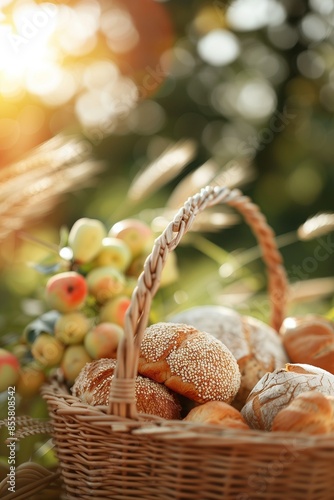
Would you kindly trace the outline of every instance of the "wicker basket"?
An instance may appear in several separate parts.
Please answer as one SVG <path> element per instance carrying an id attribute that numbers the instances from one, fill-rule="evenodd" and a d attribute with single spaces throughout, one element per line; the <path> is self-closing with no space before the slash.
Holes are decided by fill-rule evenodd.
<path id="1" fill-rule="evenodd" d="M 334 459 L 334 435 L 314 437 L 290 433 L 272 433 L 261 431 L 222 430 L 215 426 L 152 418 L 137 414 L 134 391 L 140 344 L 147 321 L 152 299 L 158 288 L 162 268 L 169 252 L 175 248 L 197 214 L 209 206 L 220 203 L 235 207 L 245 218 L 258 240 L 268 272 L 269 296 L 272 309 L 272 325 L 278 330 L 283 318 L 287 286 L 281 257 L 276 247 L 273 233 L 258 208 L 238 190 L 208 187 L 189 199 L 156 241 L 151 254 L 147 259 L 126 316 L 125 335 L 119 346 L 116 371 L 111 388 L 109 406 L 94 407 L 84 404 L 74 397 L 56 380 L 43 388 L 43 396 L 47 402 L 53 430 L 53 436 L 67 499 L 158 500 L 245 500 L 262 499 L 281 500 L 285 498 L 296 500 L 334 500 L 334 477 L 332 470 Z"/>

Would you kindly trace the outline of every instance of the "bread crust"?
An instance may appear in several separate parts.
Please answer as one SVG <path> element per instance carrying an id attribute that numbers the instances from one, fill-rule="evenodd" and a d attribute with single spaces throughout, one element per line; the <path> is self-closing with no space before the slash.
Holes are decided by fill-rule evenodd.
<path id="1" fill-rule="evenodd" d="M 307 315 L 303 317 L 293 317 L 285 319 L 280 330 L 285 348 L 290 358 L 293 363 L 305 363 L 317 366 L 334 374 L 334 322 L 331 321 L 318 315 Z"/>
<path id="2" fill-rule="evenodd" d="M 185 421 L 197 423 L 216 424 L 223 428 L 238 429 L 246 430 L 250 428 L 239 411 L 227 403 L 220 401 L 210 401 L 192 409 L 184 419 Z"/>
<path id="3" fill-rule="evenodd" d="M 163 383 L 172 390 L 186 397 L 199 403 L 203 403 L 212 400 L 231 402 L 239 389 L 241 376 L 237 362 L 228 348 L 210 334 L 202 332 L 191 326 L 178 323 L 157 323 L 147 328 L 144 333 L 139 356 L 138 372 L 142 375 Z"/>
<path id="4" fill-rule="evenodd" d="M 270 431 L 272 426 L 273 421 L 279 411 L 288 406 L 297 395 L 311 390 L 315 390 L 330 396 L 334 396 L 334 375 L 320 368 L 305 364 L 292 364 L 288 363 L 284 369 L 276 370 L 263 376 L 253 389 L 250 394 L 241 412 L 246 421 L 251 428 Z"/>
<path id="5" fill-rule="evenodd" d="M 277 332 L 268 325 L 257 319 L 249 316 L 243 316 L 232 309 L 226 307 L 214 306 L 198 306 L 182 312 L 169 319 L 173 322 L 182 322 L 209 333 L 225 344 L 237 360 L 241 374 L 241 386 L 232 404 L 237 408 L 241 409 L 252 389 L 265 373 L 284 367 L 289 360 L 281 339 Z"/>
<path id="6" fill-rule="evenodd" d="M 326 395 L 317 391 L 307 391 L 296 396 L 287 407 L 278 412 L 273 421 L 271 431 L 280 431 L 303 432 L 314 435 L 329 433 L 334 431 L 334 397 Z"/>
<path id="7" fill-rule="evenodd" d="M 109 358 L 103 358 L 86 364 L 78 376 L 72 388 L 73 395 L 77 397 L 83 402 L 94 406 L 99 405 L 107 405 L 109 400 L 110 387 L 114 375 L 114 371 L 116 364 L 116 360 Z M 136 405 L 138 413 L 159 416 L 166 419 L 181 419 L 181 406 L 177 396 L 170 391 L 167 387 L 152 380 L 138 375 L 136 379 L 135 389 Z"/>

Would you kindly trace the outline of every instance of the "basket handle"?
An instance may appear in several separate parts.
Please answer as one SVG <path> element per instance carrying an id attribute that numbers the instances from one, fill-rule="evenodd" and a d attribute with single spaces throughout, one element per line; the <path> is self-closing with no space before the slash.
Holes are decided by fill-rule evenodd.
<path id="1" fill-rule="evenodd" d="M 137 413 L 135 398 L 135 381 L 137 374 L 139 352 L 143 334 L 147 324 L 152 300 L 159 287 L 161 273 L 169 252 L 175 249 L 183 236 L 190 228 L 195 217 L 207 207 L 222 203 L 235 208 L 241 213 L 255 235 L 262 252 L 262 258 L 266 265 L 268 280 L 268 292 L 271 305 L 271 325 L 277 332 L 283 320 L 287 295 L 287 279 L 281 255 L 277 247 L 273 230 L 268 225 L 264 216 L 256 205 L 238 189 L 229 190 L 228 188 L 207 186 L 198 193 L 188 199 L 162 233 L 155 241 L 152 252 L 147 258 L 132 297 L 125 319 L 124 335 L 118 347 L 117 363 L 110 391 L 108 412 L 119 417 L 136 419 L 140 418 Z"/>

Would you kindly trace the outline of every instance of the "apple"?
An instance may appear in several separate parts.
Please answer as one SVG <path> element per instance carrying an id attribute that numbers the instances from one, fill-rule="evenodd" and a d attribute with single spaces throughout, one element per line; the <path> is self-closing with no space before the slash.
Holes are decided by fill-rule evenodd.
<path id="1" fill-rule="evenodd" d="M 102 248 L 97 256 L 94 261 L 94 265 L 98 267 L 105 266 L 111 266 L 117 269 L 122 272 L 126 270 L 130 263 L 132 258 L 131 250 L 125 242 L 120 239 L 111 237 L 107 237 L 102 240 Z"/>
<path id="2" fill-rule="evenodd" d="M 98 303 L 103 303 L 121 293 L 125 286 L 125 278 L 121 272 L 111 266 L 105 266 L 103 267 L 96 268 L 89 272 L 86 278 L 88 286 L 89 292 L 94 296 Z"/>
<path id="3" fill-rule="evenodd" d="M 5 349 L 0 348 L 0 392 L 6 391 L 10 387 L 15 386 L 16 383 L 19 377 L 20 365 L 18 358 L 13 354 Z"/>
<path id="4" fill-rule="evenodd" d="M 85 278 L 80 274 L 74 271 L 67 271 L 65 272 L 59 273 L 53 276 L 47 281 L 45 293 L 46 295 L 46 299 L 50 306 L 62 313 L 70 312 L 81 308 L 85 303 L 88 292 L 88 287 Z"/>
<path id="5" fill-rule="evenodd" d="M 89 362 L 93 361 L 83 345 L 69 345 L 66 349 L 63 357 L 61 363 L 61 369 L 65 377 L 68 382 L 73 383 L 83 367 Z"/>
<path id="6" fill-rule="evenodd" d="M 90 328 L 91 322 L 83 312 L 75 311 L 60 316 L 55 325 L 54 331 L 55 333 L 55 337 L 62 342 L 67 345 L 80 343 Z"/>
<path id="7" fill-rule="evenodd" d="M 108 322 L 115 323 L 123 327 L 124 327 L 125 314 L 132 300 L 126 295 L 121 295 L 109 300 L 101 306 L 99 313 L 99 317 L 101 322 Z"/>
<path id="8" fill-rule="evenodd" d="M 17 392 L 23 397 L 32 397 L 38 394 L 40 388 L 46 380 L 46 376 L 44 372 L 35 366 L 31 364 L 25 366 L 21 369 L 17 383 Z"/>
<path id="9" fill-rule="evenodd" d="M 106 228 L 102 222 L 96 219 L 86 218 L 79 218 L 73 225 L 69 233 L 68 239 L 68 243 L 73 253 L 73 260 L 80 263 L 86 263 L 94 259 L 101 249 L 103 239 L 107 234 Z"/>
<path id="10" fill-rule="evenodd" d="M 62 358 L 64 350 L 64 345 L 59 340 L 52 336 L 48 334 L 40 334 L 33 343 L 31 349 L 32 354 L 35 360 L 45 367 L 50 367 L 55 366 L 59 364 Z"/>
<path id="11" fill-rule="evenodd" d="M 97 325 L 86 334 L 84 341 L 84 345 L 88 353 L 93 359 L 108 358 L 116 358 L 117 349 L 120 340 L 123 335 L 123 329 L 119 325 L 108 322 L 102 322 Z"/>
<path id="12" fill-rule="evenodd" d="M 131 250 L 132 256 L 134 258 L 143 253 L 147 253 L 148 248 L 152 246 L 154 238 L 153 233 L 149 225 L 137 219 L 124 219 L 114 224 L 109 231 L 108 236 L 115 237 L 125 242 Z"/>

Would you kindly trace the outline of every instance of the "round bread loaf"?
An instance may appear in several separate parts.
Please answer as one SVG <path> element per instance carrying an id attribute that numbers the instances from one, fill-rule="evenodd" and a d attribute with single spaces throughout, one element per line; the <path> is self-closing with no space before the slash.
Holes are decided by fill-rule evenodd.
<path id="1" fill-rule="evenodd" d="M 310 314 L 302 317 L 289 317 L 284 320 L 280 331 L 285 348 L 290 358 L 293 363 L 305 363 L 317 366 L 334 374 L 334 322 L 317 315 Z"/>
<path id="2" fill-rule="evenodd" d="M 239 411 L 227 403 L 220 401 L 210 401 L 192 409 L 184 419 L 184 421 L 199 423 L 216 424 L 223 428 L 240 429 L 249 429 L 249 427 Z"/>
<path id="3" fill-rule="evenodd" d="M 317 391 L 307 391 L 298 395 L 289 405 L 277 413 L 273 421 L 272 427 L 271 431 L 280 431 L 303 432 L 313 435 L 334 432 L 334 397 L 325 395 Z"/>
<path id="4" fill-rule="evenodd" d="M 276 370 L 271 373 L 267 373 L 256 385 L 251 392 L 241 412 L 246 421 L 251 428 L 271 431 L 273 421 L 279 411 L 288 406 L 293 399 L 299 394 L 312 390 L 318 391 L 326 395 L 334 396 L 334 375 L 320 368 L 305 364 L 290 364 L 288 363 L 284 369 Z"/>
<path id="5" fill-rule="evenodd" d="M 72 388 L 72 394 L 83 402 L 94 406 L 99 405 L 107 405 L 109 400 L 110 387 L 113 377 L 114 371 L 116 364 L 116 360 L 109 358 L 103 358 L 86 364 L 77 377 Z M 171 392 L 167 387 L 152 380 L 141 376 L 137 376 L 135 386 L 136 405 L 138 413 L 159 416 L 166 419 L 181 419 L 181 406 L 176 395 Z"/>
<path id="6" fill-rule="evenodd" d="M 289 360 L 279 335 L 275 330 L 261 321 L 248 316 L 243 316 L 231 309 L 219 306 L 198 306 L 180 313 L 170 318 L 173 323 L 180 322 L 190 325 L 198 329 L 209 333 L 225 344 L 237 360 L 241 374 L 241 385 L 233 404 L 236 408 L 241 409 L 252 389 L 265 373 L 284 367 Z"/>
<path id="7" fill-rule="evenodd" d="M 164 384 L 172 390 L 186 397 L 199 403 L 215 400 L 220 401 L 231 402 L 237 393 L 240 385 L 240 373 L 238 365 L 234 357 L 228 348 L 210 334 L 202 332 L 191 326 L 171 323 L 158 323 L 150 326 L 145 330 L 140 350 L 138 372 L 142 375 Z"/>

